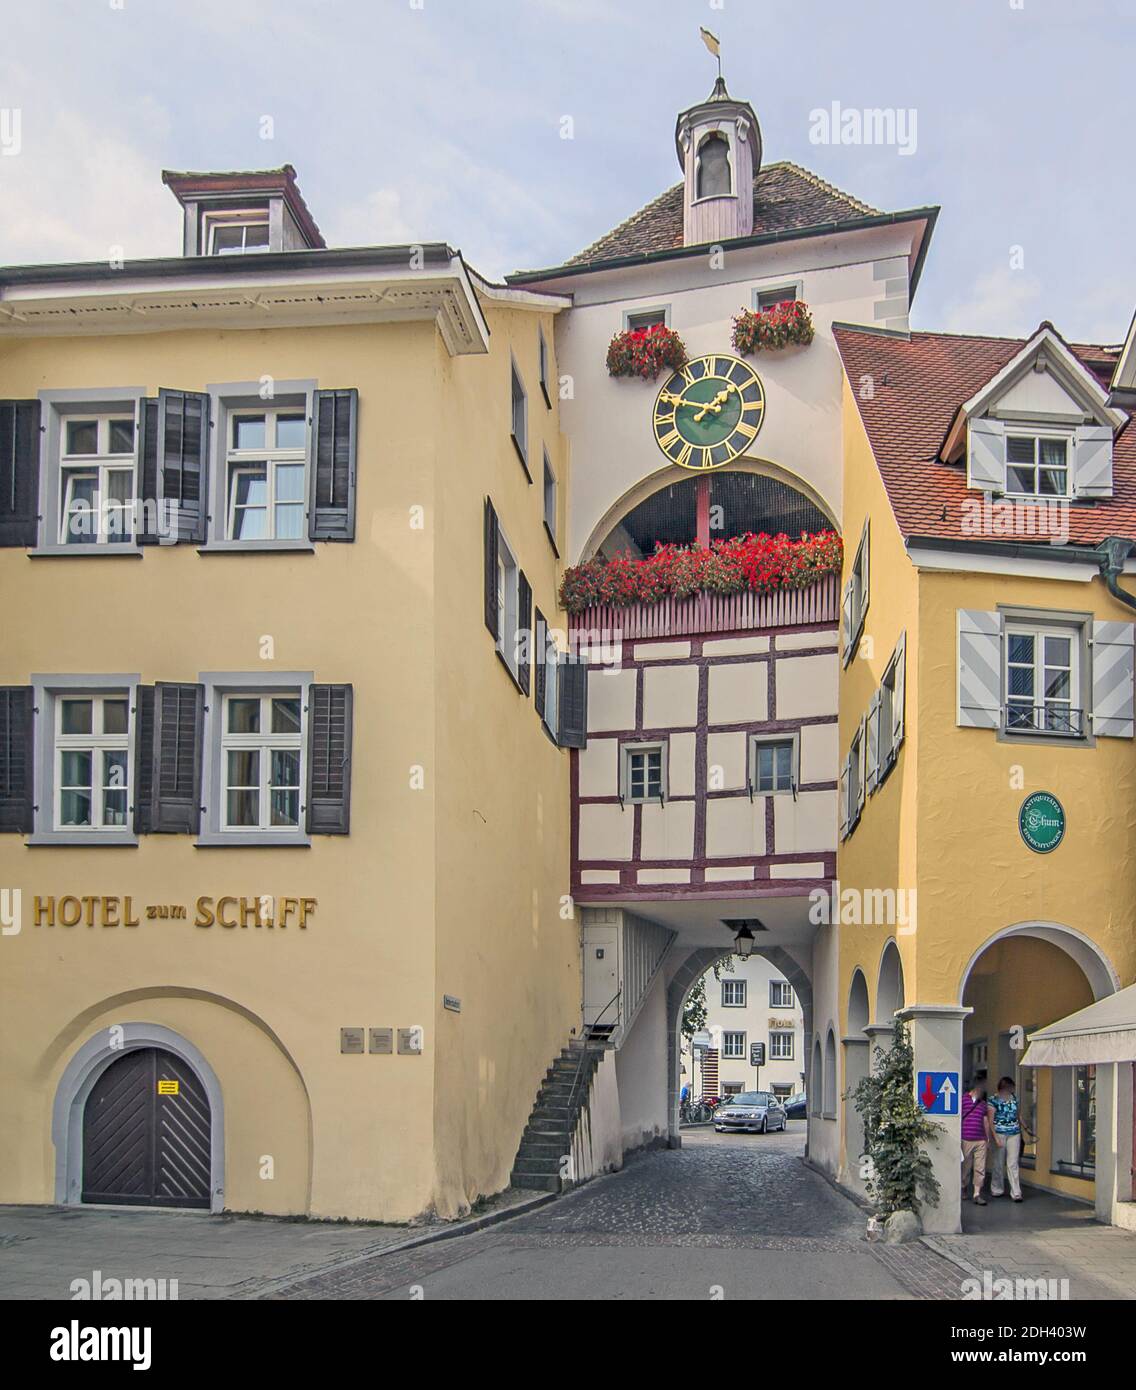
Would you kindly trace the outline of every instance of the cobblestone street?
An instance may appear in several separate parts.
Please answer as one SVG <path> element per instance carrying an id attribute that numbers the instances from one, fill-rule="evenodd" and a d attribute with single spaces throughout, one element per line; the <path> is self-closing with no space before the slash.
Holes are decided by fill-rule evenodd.
<path id="1" fill-rule="evenodd" d="M 711 1131 L 687 1131 L 681 1151 L 658 1150 L 631 1159 L 622 1172 L 601 1178 L 555 1202 L 489 1230 L 390 1255 L 366 1258 L 291 1285 L 274 1296 L 291 1298 L 592 1299 L 765 1298 L 858 1299 L 957 1298 L 960 1271 L 921 1245 L 889 1251 L 883 1259 L 863 1239 L 864 1220 L 859 1210 L 801 1162 L 805 1126 L 797 1124 L 785 1135 L 716 1135 Z"/>

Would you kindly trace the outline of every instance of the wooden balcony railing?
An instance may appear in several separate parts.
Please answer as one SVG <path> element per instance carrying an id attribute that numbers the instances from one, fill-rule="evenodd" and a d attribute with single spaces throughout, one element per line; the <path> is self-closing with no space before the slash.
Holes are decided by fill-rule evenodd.
<path id="1" fill-rule="evenodd" d="M 723 595 L 703 592 L 686 598 L 666 598 L 656 603 L 624 606 L 596 605 L 570 617 L 570 629 L 609 634 L 619 633 L 624 640 L 720 633 L 837 622 L 839 613 L 838 575 L 827 575 L 805 588 L 776 590 L 763 595 L 751 592 Z"/>

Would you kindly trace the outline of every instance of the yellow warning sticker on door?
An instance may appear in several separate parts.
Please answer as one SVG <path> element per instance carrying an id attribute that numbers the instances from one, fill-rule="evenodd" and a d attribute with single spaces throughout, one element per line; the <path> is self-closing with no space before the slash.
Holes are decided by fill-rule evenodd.
<path id="1" fill-rule="evenodd" d="M 176 1080 L 159 1080 L 157 1084 L 157 1090 L 159 1095 L 179 1095 L 179 1082 Z"/>

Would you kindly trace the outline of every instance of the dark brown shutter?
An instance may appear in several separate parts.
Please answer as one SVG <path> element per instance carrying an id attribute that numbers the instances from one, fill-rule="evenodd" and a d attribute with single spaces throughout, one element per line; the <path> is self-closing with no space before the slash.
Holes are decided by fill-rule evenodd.
<path id="1" fill-rule="evenodd" d="M 18 686 L 0 686 L 0 833 L 31 833 L 34 827 L 34 705 L 32 687 Z"/>
<path id="2" fill-rule="evenodd" d="M 152 781 L 151 792 L 151 832 L 199 834 L 203 749 L 204 687 L 199 684 L 158 682 L 154 688 Z"/>
<path id="3" fill-rule="evenodd" d="M 136 542 L 140 545 L 155 544 L 159 541 L 158 522 L 160 504 L 158 480 L 159 403 L 157 397 L 142 400 L 140 420 L 141 437 L 138 453 L 140 464 L 139 472 L 140 476 L 139 498 L 141 503 L 141 514 Z"/>
<path id="4" fill-rule="evenodd" d="M 498 624 L 497 572 L 498 568 L 498 535 L 497 516 L 490 499 L 486 497 L 484 507 L 484 586 L 485 624 L 496 641 L 499 637 Z"/>
<path id="5" fill-rule="evenodd" d="M 164 389 L 159 390 L 157 478 L 159 498 L 168 504 L 175 503 L 177 510 L 177 541 L 202 543 L 206 540 L 209 413 L 209 398 L 207 394 Z"/>
<path id="6" fill-rule="evenodd" d="M 151 686 L 137 686 L 134 713 L 134 751 L 133 822 L 135 834 L 149 834 L 153 828 L 154 721 L 155 705 L 155 688 Z"/>
<path id="7" fill-rule="evenodd" d="M 563 747 L 584 748 L 587 740 L 587 694 L 588 666 L 584 662 L 566 660 L 558 666 L 559 690 L 559 744 Z"/>
<path id="8" fill-rule="evenodd" d="M 309 834 L 349 834 L 353 707 L 353 687 L 349 685 L 313 685 L 309 688 L 307 709 L 308 729 L 306 808 L 306 829 Z"/>
<path id="9" fill-rule="evenodd" d="M 517 666 L 517 678 L 520 688 L 527 696 L 530 691 L 532 654 L 532 632 L 531 628 L 532 606 L 532 594 L 531 587 L 523 571 L 518 569 Z"/>
<path id="10" fill-rule="evenodd" d="M 34 547 L 38 541 L 38 493 L 41 407 L 37 399 L 0 401 L 0 547 Z"/>
<path id="11" fill-rule="evenodd" d="M 314 393 L 313 422 L 310 443 L 310 470 L 309 538 L 313 541 L 354 541 L 355 534 L 358 390 L 351 389 L 319 390 Z"/>
<path id="12" fill-rule="evenodd" d="M 534 701 L 537 715 L 543 719 L 545 710 L 547 669 L 546 660 L 547 634 L 546 622 L 541 611 L 535 608 L 534 629 L 535 636 L 533 658 L 535 665 L 535 682 Z"/>

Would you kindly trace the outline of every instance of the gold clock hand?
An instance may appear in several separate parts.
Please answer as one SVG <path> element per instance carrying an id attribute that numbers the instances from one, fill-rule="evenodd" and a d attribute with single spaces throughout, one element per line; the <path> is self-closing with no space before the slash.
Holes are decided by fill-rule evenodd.
<path id="1" fill-rule="evenodd" d="M 714 398 L 706 403 L 703 407 L 694 417 L 695 422 L 700 421 L 707 412 L 712 410 L 715 413 L 721 413 L 722 404 L 728 397 L 728 390 L 723 390 L 718 392 Z"/>

